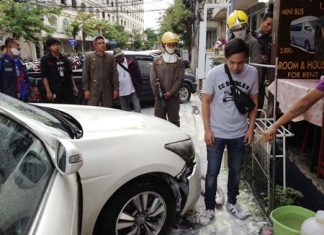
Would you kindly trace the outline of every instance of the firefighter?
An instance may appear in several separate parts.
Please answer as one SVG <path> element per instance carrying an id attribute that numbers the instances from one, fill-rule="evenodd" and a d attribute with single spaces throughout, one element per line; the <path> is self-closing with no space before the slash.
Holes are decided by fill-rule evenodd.
<path id="1" fill-rule="evenodd" d="M 179 112 L 180 106 L 179 91 L 184 78 L 185 65 L 182 59 L 177 56 L 176 51 L 176 47 L 179 41 L 179 37 L 174 33 L 170 32 L 166 32 L 162 35 L 161 42 L 163 50 L 162 54 L 154 59 L 153 64 L 150 75 L 150 80 L 153 92 L 155 96 L 155 100 L 154 111 L 155 116 L 165 119 L 178 126 L 180 126 L 180 121 Z"/>

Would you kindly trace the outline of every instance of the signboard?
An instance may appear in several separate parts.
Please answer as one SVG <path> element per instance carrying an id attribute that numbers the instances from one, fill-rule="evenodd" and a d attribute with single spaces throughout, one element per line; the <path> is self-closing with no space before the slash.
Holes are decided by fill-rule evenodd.
<path id="1" fill-rule="evenodd" d="M 77 40 L 73 39 L 71 39 L 68 41 L 71 46 L 74 47 L 77 45 Z"/>
<path id="2" fill-rule="evenodd" d="M 272 64 L 274 64 L 275 57 L 278 56 L 278 78 L 307 79 L 319 79 L 324 70 L 324 61 L 323 56 L 320 60 L 318 52 L 318 45 L 319 41 L 324 39 L 320 32 L 318 24 L 321 17 L 324 17 L 324 0 L 296 0 L 292 1 L 282 0 L 276 0 L 274 6 L 273 31 Z"/>
<path id="3" fill-rule="evenodd" d="M 182 49 L 181 52 L 181 56 L 184 61 L 189 61 L 189 53 L 188 49 Z"/>

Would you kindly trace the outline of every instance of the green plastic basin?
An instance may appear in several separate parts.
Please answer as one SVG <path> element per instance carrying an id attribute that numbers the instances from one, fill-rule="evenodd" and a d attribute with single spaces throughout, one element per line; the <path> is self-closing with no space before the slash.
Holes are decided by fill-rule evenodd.
<path id="1" fill-rule="evenodd" d="M 315 216 L 316 213 L 312 211 L 302 207 L 296 206 L 284 206 L 276 209 L 271 212 L 270 217 L 273 223 L 273 229 L 274 235 L 299 235 L 300 233 L 301 226 L 302 224 L 307 218 Z"/>

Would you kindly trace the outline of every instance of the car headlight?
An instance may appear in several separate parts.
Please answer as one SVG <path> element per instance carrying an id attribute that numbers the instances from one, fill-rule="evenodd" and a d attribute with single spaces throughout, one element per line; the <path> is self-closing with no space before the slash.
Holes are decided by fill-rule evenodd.
<path id="1" fill-rule="evenodd" d="M 194 146 L 191 139 L 188 139 L 180 141 L 166 144 L 165 143 L 165 148 L 175 153 L 181 157 L 187 163 L 188 163 L 192 162 L 195 156 L 195 153 Z"/>

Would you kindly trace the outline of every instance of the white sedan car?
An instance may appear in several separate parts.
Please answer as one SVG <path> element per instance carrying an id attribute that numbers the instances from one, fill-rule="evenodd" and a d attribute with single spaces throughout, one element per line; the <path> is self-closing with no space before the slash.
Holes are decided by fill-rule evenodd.
<path id="1" fill-rule="evenodd" d="M 0 234 L 37 234 L 41 235 L 94 234 L 167 234 L 176 216 L 182 215 L 194 206 L 200 194 L 200 168 L 197 162 L 193 144 L 189 136 L 167 121 L 146 115 L 99 107 L 44 104 L 32 105 L 24 103 L 0 93 Z"/>

